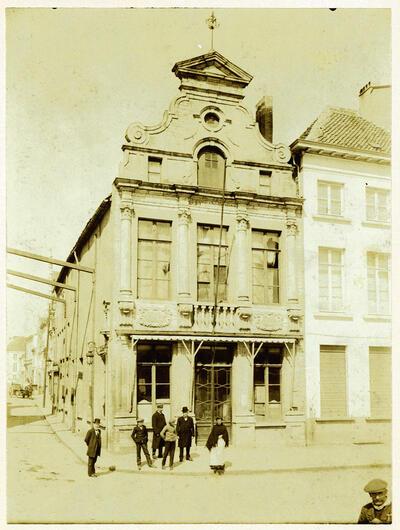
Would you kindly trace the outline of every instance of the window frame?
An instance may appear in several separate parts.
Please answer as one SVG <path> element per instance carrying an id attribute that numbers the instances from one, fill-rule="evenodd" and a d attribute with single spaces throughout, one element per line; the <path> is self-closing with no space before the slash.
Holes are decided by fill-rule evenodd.
<path id="1" fill-rule="evenodd" d="M 150 383 L 144 383 L 145 386 L 150 386 L 150 394 L 151 398 L 149 402 L 155 410 L 157 404 L 170 402 L 171 396 L 171 371 L 173 351 L 172 345 L 168 344 L 159 344 L 162 346 L 168 346 L 169 360 L 164 362 L 156 358 L 157 344 L 152 343 L 150 344 L 142 344 L 137 347 L 137 353 L 136 368 L 137 374 L 136 388 L 137 404 L 139 405 L 144 404 L 139 401 L 139 367 L 150 367 Z M 169 383 L 157 383 L 157 366 L 169 366 L 168 375 Z M 157 398 L 157 387 L 159 386 L 168 387 L 168 397 L 161 398 Z M 145 360 L 140 360 L 140 346 L 150 346 L 149 350 L 142 355 L 145 357 L 153 357 L 153 359 Z"/>
<path id="2" fill-rule="evenodd" d="M 334 217 L 344 217 L 344 184 L 340 182 L 323 180 L 317 180 L 317 214 L 321 216 Z M 332 189 L 334 188 L 338 189 L 340 193 L 339 213 L 333 213 L 332 203 L 335 202 L 332 197 Z M 326 186 L 327 192 L 327 198 L 323 199 L 320 194 L 320 189 L 322 186 Z M 325 199 L 327 203 L 327 212 L 321 211 L 321 206 L 320 202 Z"/>
<path id="3" fill-rule="evenodd" d="M 384 189 L 386 188 L 381 188 L 366 186 L 365 191 L 365 218 L 367 222 L 390 223 L 391 212 L 390 205 L 390 190 Z M 379 195 L 383 196 L 385 200 L 385 207 L 386 215 L 384 219 L 379 218 L 379 210 L 382 206 L 379 206 Z M 373 215 L 370 218 L 369 214 L 369 208 L 370 204 L 369 197 L 373 193 L 372 200 Z"/>
<path id="4" fill-rule="evenodd" d="M 254 360 L 253 367 L 253 408 L 256 418 L 261 416 L 267 420 L 269 419 L 273 421 L 282 418 L 283 410 L 283 390 L 282 386 L 283 376 L 282 372 L 284 359 L 284 353 L 282 348 L 272 348 L 275 350 L 280 350 L 271 352 L 269 346 L 264 346 L 257 354 Z M 279 383 L 270 383 L 269 378 L 270 368 L 279 368 Z M 279 391 L 279 401 L 272 404 L 270 397 L 270 387 L 278 385 Z M 257 368 L 263 368 L 263 384 L 256 384 L 255 372 Z M 264 388 L 264 402 L 256 402 L 256 387 L 260 387 Z M 279 418 L 273 417 L 271 404 L 276 405 L 275 409 L 281 409 L 278 413 Z M 271 353 L 275 355 L 278 353 L 280 356 L 280 363 L 270 361 L 275 360 L 270 358 Z M 262 414 L 256 412 L 256 404 L 260 405 L 264 405 L 264 413 Z M 260 359 L 261 362 L 257 362 L 257 358 L 260 354 L 265 359 Z"/>
<path id="5" fill-rule="evenodd" d="M 347 345 L 339 344 L 341 345 L 321 344 L 319 346 L 319 378 L 320 414 L 320 419 L 325 420 L 344 420 L 349 418 L 349 394 L 348 367 L 348 349 Z M 344 396 L 340 396 L 344 402 L 343 413 L 334 411 L 334 414 L 327 413 L 326 409 L 328 408 L 325 402 L 325 410 L 323 410 L 323 394 L 321 381 L 322 379 L 321 362 L 322 354 L 339 354 L 343 356 L 342 358 L 344 366 L 343 381 L 341 381 L 344 391 Z M 337 383 L 334 387 L 337 388 Z"/>
<path id="6" fill-rule="evenodd" d="M 390 256 L 388 253 L 380 252 L 367 251 L 366 255 L 367 275 L 367 290 L 368 314 L 375 315 L 390 315 L 390 310 L 391 297 L 390 294 Z M 383 271 L 386 275 L 386 281 L 387 301 L 383 311 L 381 310 L 382 298 L 382 294 L 385 290 L 380 288 L 382 280 L 381 280 L 380 275 Z M 374 302 L 370 297 L 370 275 L 371 271 L 373 272 L 374 286 L 374 290 L 375 306 L 371 312 L 371 306 Z M 381 258 L 386 258 L 386 268 L 382 268 L 378 265 Z M 374 258 L 374 266 L 369 265 L 369 258 Z"/>
<path id="7" fill-rule="evenodd" d="M 332 247 L 322 247 L 318 247 L 318 307 L 320 312 L 343 312 L 345 305 L 345 277 L 344 254 L 344 249 Z M 341 294 L 339 307 L 335 307 L 334 305 L 333 288 L 334 268 L 340 271 L 340 292 Z M 327 268 L 327 286 L 321 285 L 322 281 L 321 268 L 324 264 Z M 327 287 L 327 306 L 323 307 L 321 292 L 321 289 Z M 340 265 L 334 263 L 332 257 L 333 252 L 338 252 L 340 256 Z M 321 262 L 321 251 L 328 251 L 328 261 L 325 263 Z"/>
<path id="8" fill-rule="evenodd" d="M 196 285 L 197 291 L 196 295 L 197 302 L 213 303 L 215 295 L 216 273 L 218 262 L 219 232 L 220 227 L 217 225 L 202 223 L 197 223 L 197 244 L 196 248 L 197 254 L 197 263 L 196 261 L 197 271 Z M 220 303 L 226 303 L 228 300 L 228 257 L 229 247 L 228 242 L 229 226 L 223 226 L 223 230 L 221 248 L 225 250 L 225 257 L 223 257 L 223 253 L 221 251 L 220 270 L 217 301 Z M 212 254 L 212 263 L 209 264 L 212 269 L 212 274 L 210 274 L 210 281 L 200 281 L 199 276 L 200 272 L 198 267 L 202 264 L 199 263 L 200 251 L 201 248 L 209 248 Z M 201 228 L 207 228 L 212 229 L 213 235 L 217 234 L 217 240 L 215 243 L 213 238 L 212 242 L 200 242 L 199 233 Z M 207 285 L 211 296 L 210 300 L 200 299 L 199 292 L 199 285 Z M 225 282 L 221 282 L 221 270 L 225 270 Z M 223 298 L 221 301 L 219 295 L 221 286 L 223 286 Z"/>
<path id="9" fill-rule="evenodd" d="M 160 182 L 161 180 L 162 164 L 163 159 L 160 157 L 153 156 L 149 156 L 148 159 L 148 170 L 147 174 L 149 183 L 150 182 Z M 151 170 L 153 164 L 158 164 L 153 166 L 158 169 L 157 171 Z"/>
<path id="10" fill-rule="evenodd" d="M 268 170 L 260 169 L 259 172 L 259 188 L 262 193 L 269 196 L 271 195 L 272 171 Z M 261 183 L 265 178 L 268 182 L 268 184 Z"/>
<path id="11" fill-rule="evenodd" d="M 253 228 L 251 232 L 252 241 L 251 242 L 251 257 L 252 289 L 252 303 L 255 305 L 277 305 L 281 304 L 282 293 L 281 290 L 281 275 L 282 271 L 281 254 L 281 232 L 277 231 L 260 229 Z M 255 291 L 260 284 L 255 284 L 254 279 L 254 273 L 255 269 L 262 270 L 263 284 L 263 302 L 256 302 Z M 254 235 L 258 233 L 262 235 L 262 239 L 267 242 L 264 247 L 257 247 L 255 241 Z M 255 252 L 262 253 L 262 259 L 263 267 L 255 267 Z M 277 267 L 269 266 L 268 259 L 268 253 L 275 253 L 275 260 Z M 276 240 L 277 248 L 268 248 L 268 243 L 271 238 Z M 267 273 L 272 270 L 278 271 L 275 275 Z M 274 293 L 275 289 L 277 293 L 277 301 L 274 301 Z M 272 276 L 272 284 L 268 282 Z M 278 283 L 273 283 L 276 277 Z"/>
<path id="12" fill-rule="evenodd" d="M 206 145 L 199 151 L 197 159 L 197 185 L 201 187 L 219 189 L 223 189 L 226 170 L 226 157 L 222 150 L 214 146 Z M 209 164 L 207 167 L 207 161 Z"/>
<path id="13" fill-rule="evenodd" d="M 171 275 L 172 243 L 172 221 L 158 219 L 138 218 L 137 237 L 137 295 L 140 300 L 171 300 Z M 141 243 L 146 241 L 151 243 L 152 250 L 151 255 L 152 255 L 151 264 L 152 268 L 151 281 L 151 290 L 145 288 L 144 292 L 152 291 L 148 296 L 143 296 L 140 284 L 140 280 L 149 280 L 149 278 L 141 278 L 139 270 L 141 261 L 151 261 L 140 257 L 141 249 Z M 157 276 L 157 266 L 160 261 L 165 261 L 158 259 L 158 249 L 157 244 L 165 244 L 169 243 L 168 252 L 168 261 L 167 270 L 162 272 L 167 275 L 167 290 L 168 292 L 166 297 L 160 297 L 158 292 L 157 283 L 160 279 Z M 154 236 L 154 225 L 162 224 L 169 225 L 169 239 L 165 239 L 161 236 L 153 237 L 148 237 L 141 235 L 140 230 L 141 222 L 149 222 L 153 223 L 153 232 L 152 236 Z"/>

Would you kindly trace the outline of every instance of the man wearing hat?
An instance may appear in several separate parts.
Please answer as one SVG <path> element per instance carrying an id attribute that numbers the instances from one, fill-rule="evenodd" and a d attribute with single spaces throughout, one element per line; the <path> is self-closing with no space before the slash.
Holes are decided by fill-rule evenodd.
<path id="1" fill-rule="evenodd" d="M 152 427 L 153 431 L 152 448 L 152 456 L 154 460 L 156 457 L 156 450 L 158 450 L 158 458 L 162 458 L 162 450 L 164 445 L 164 441 L 160 435 L 163 429 L 166 424 L 166 420 L 163 411 L 163 404 L 158 404 L 156 410 L 152 416 Z"/>
<path id="2" fill-rule="evenodd" d="M 142 449 L 146 459 L 149 467 L 153 467 L 149 452 L 147 447 L 148 437 L 148 432 L 143 419 L 139 418 L 137 421 L 137 424 L 133 429 L 131 436 L 136 445 L 137 455 L 137 462 L 138 470 L 142 469 L 141 468 L 141 451 Z"/>
<path id="3" fill-rule="evenodd" d="M 93 423 L 93 427 L 88 431 L 85 438 L 85 442 L 88 448 L 87 450 L 88 462 L 88 473 L 89 477 L 97 477 L 95 470 L 95 465 L 97 458 L 101 453 L 101 442 L 100 419 L 96 418 Z"/>
<path id="4" fill-rule="evenodd" d="M 188 409 L 185 405 L 182 409 L 183 415 L 178 418 L 176 430 L 179 438 L 178 445 L 180 450 L 179 457 L 180 462 L 184 461 L 183 460 L 184 452 L 184 447 L 186 450 L 186 460 L 191 461 L 190 451 L 192 439 L 194 436 L 194 423 L 192 418 L 188 416 Z"/>
<path id="5" fill-rule="evenodd" d="M 371 502 L 362 507 L 358 522 L 360 524 L 391 524 L 392 520 L 392 507 L 391 502 L 388 501 L 388 496 L 387 483 L 380 479 L 372 479 L 363 489 L 371 496 Z"/>

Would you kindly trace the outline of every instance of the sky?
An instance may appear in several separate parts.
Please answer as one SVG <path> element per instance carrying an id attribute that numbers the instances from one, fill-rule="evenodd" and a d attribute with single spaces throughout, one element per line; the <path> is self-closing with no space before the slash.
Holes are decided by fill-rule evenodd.
<path id="1" fill-rule="evenodd" d="M 171 71 L 175 62 L 209 52 L 210 34 L 206 22 L 211 10 L 187 8 L 166 9 L 92 8 L 7 8 L 6 13 L 6 229 L 8 246 L 61 259 L 66 258 L 86 223 L 104 197 L 110 192 L 113 180 L 117 177 L 125 131 L 130 123 L 137 121 L 150 125 L 159 123 L 170 102 L 177 95 L 179 82 Z M 358 91 L 369 81 L 386 84 L 391 82 L 390 9 L 279 9 L 271 8 L 241 9 L 214 9 L 219 25 L 215 31 L 214 48 L 254 77 L 247 89 L 244 104 L 254 115 L 257 102 L 265 95 L 272 95 L 274 106 L 274 142 L 291 143 L 328 105 L 358 109 Z M 46 314 L 47 301 L 9 289 L 7 293 L 7 336 L 28 335 L 36 331 L 39 316 Z M 39 276 L 49 276 L 49 265 L 11 256 L 7 267 Z M 11 277 L 10 282 L 43 292 L 51 292 L 43 285 Z"/>

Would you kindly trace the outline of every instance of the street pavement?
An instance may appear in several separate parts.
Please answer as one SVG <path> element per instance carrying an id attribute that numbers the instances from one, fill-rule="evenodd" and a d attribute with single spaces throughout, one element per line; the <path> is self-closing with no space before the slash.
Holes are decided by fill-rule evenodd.
<path id="1" fill-rule="evenodd" d="M 137 472 L 134 447 L 128 454 L 112 454 L 105 451 L 99 461 L 97 478 L 87 478 L 86 449 L 81 436 L 70 433 L 56 416 L 45 417 L 44 412 L 33 400 L 13 398 L 8 404 L 7 457 L 8 480 L 7 503 L 9 523 L 254 523 L 345 523 L 356 522 L 361 505 L 369 501 L 362 488 L 371 478 L 380 477 L 390 482 L 390 454 L 388 448 L 381 445 L 359 446 L 247 449 L 227 448 L 228 467 L 224 476 L 213 475 L 208 469 L 208 451 L 200 446 L 192 449 L 194 461 L 178 464 L 173 471 L 162 471 L 159 459 L 155 469 L 144 468 Z M 114 473 L 107 468 L 111 465 L 117 466 Z"/>

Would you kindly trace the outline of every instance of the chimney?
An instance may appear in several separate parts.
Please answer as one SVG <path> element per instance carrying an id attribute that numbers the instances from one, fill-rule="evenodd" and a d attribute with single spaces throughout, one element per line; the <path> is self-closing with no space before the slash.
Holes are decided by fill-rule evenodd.
<path id="1" fill-rule="evenodd" d="M 380 85 L 369 82 L 359 91 L 359 113 L 362 117 L 371 122 L 390 131 L 391 129 L 391 85 Z"/>
<path id="2" fill-rule="evenodd" d="M 272 96 L 264 96 L 258 103 L 256 107 L 256 120 L 259 126 L 259 130 L 266 140 L 271 143 L 273 142 L 273 115 Z"/>

